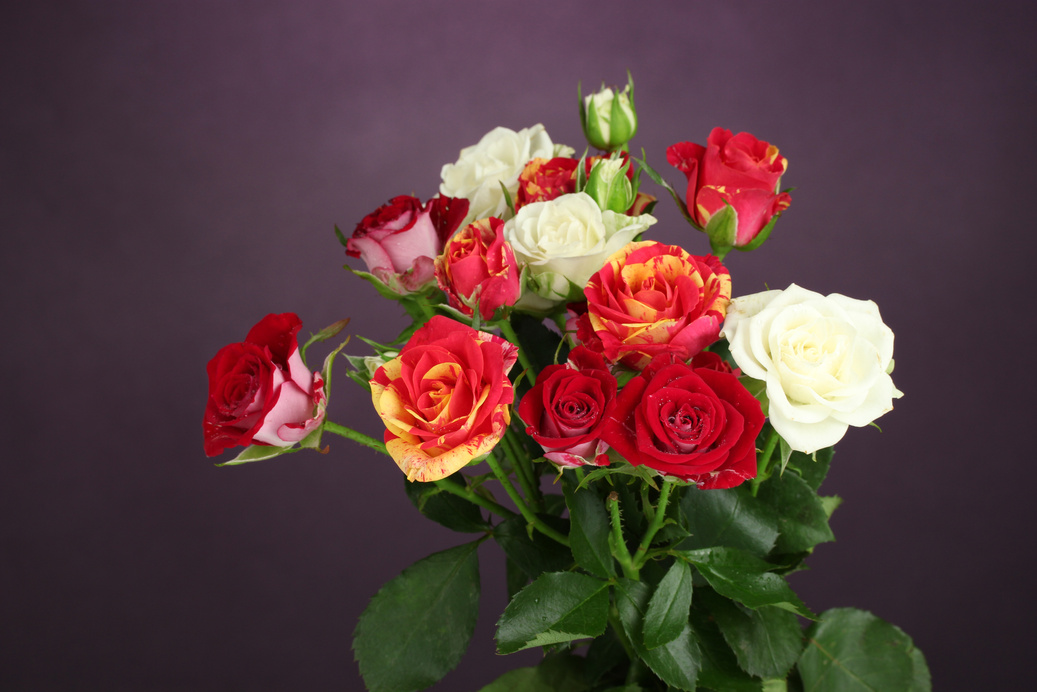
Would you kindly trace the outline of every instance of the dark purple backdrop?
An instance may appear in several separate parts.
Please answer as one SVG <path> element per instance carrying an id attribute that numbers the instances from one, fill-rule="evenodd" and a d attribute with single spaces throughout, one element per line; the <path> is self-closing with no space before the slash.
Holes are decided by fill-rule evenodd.
<path id="1" fill-rule="evenodd" d="M 1023 2 L 523 2 L 93 2 L 7 6 L 0 27 L 0 204 L 4 322 L 0 571 L 0 690 L 360 690 L 349 644 L 356 617 L 379 586 L 413 561 L 460 540 L 411 508 L 394 464 L 340 440 L 326 457 L 309 453 L 239 468 L 216 469 L 201 453 L 206 360 L 268 312 L 296 311 L 312 331 L 348 315 L 355 333 L 386 340 L 403 325 L 397 310 L 345 271 L 332 224 L 346 228 L 393 195 L 436 193 L 440 166 L 497 124 L 518 129 L 542 121 L 554 139 L 582 148 L 575 91 L 634 75 L 642 130 L 634 142 L 673 183 L 682 176 L 665 165 L 665 146 L 679 140 L 703 141 L 714 125 L 756 133 L 787 155 L 794 202 L 763 250 L 730 256 L 736 295 L 795 283 L 877 301 L 897 337 L 895 382 L 906 394 L 877 429 L 850 429 L 824 488 L 846 499 L 832 520 L 838 543 L 821 545 L 792 585 L 816 611 L 843 604 L 866 608 L 904 628 L 928 656 L 937 690 L 1013 689 L 1032 672 L 1035 452 L 1030 428 L 1035 397 L 1033 255 L 1037 71 L 1034 13 Z M 493 656 L 491 628 L 503 605 L 500 554 L 485 546 L 483 615 L 470 654 L 437 690 L 471 690 L 537 655 Z M 365 395 L 339 376 L 330 409 L 333 419 L 381 434 Z M 708 247 L 663 198 L 651 236 L 704 254 Z"/>

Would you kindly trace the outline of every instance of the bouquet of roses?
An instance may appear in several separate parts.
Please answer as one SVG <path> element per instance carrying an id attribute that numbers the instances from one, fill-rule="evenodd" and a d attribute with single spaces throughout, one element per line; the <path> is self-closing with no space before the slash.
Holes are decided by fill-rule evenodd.
<path id="1" fill-rule="evenodd" d="M 631 81 L 623 90 L 606 88 L 580 100 L 581 123 L 594 155 L 556 144 L 540 124 L 517 132 L 497 127 L 442 168 L 439 194 L 428 201 L 401 195 L 363 218 L 349 238 L 335 228 L 348 256 L 362 259 L 368 271 L 351 270 L 404 308 L 412 323 L 392 344 L 372 343 L 366 355 L 348 355 L 348 376 L 367 391 L 386 429 L 378 440 L 326 418 L 332 367 L 345 343 L 332 350 L 318 373 L 304 365 L 307 347 L 338 335 L 345 320 L 317 333 L 300 348 L 295 314 L 270 315 L 210 361 L 204 447 L 210 456 L 237 445 L 247 447 L 230 465 L 320 446 L 323 433 L 340 435 L 389 455 L 407 477 L 406 492 L 418 511 L 433 521 L 476 538 L 418 561 L 378 591 L 359 620 L 352 648 L 370 690 L 418 690 L 433 684 L 460 662 L 475 627 L 480 587 L 477 546 L 492 538 L 504 550 L 509 602 L 497 624 L 497 649 L 502 655 L 537 646 L 545 651 L 541 665 L 512 670 L 483 691 L 516 690 L 929 690 L 929 675 L 923 656 L 904 632 L 865 611 L 847 608 L 814 614 L 785 580 L 821 542 L 833 540 L 828 519 L 842 500 L 818 494 L 838 442 L 850 426 L 865 426 L 893 408 L 893 336 L 873 302 L 818 293 L 796 286 L 733 298 L 727 252 L 758 248 L 792 200 L 779 184 L 788 163 L 776 147 L 749 134 L 714 128 L 703 145 L 683 141 L 667 148 L 667 161 L 687 177 L 686 193 L 677 193 L 642 159 L 631 158 L 628 143 L 638 128 Z M 639 190 L 642 172 L 670 193 L 688 222 L 707 235 L 713 254 L 699 255 L 648 239 L 655 199 Z"/>

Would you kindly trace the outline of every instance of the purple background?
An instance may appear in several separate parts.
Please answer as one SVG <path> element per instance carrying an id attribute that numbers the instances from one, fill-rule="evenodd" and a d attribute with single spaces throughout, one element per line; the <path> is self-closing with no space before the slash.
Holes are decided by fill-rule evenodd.
<path id="1" fill-rule="evenodd" d="M 11 333 L 4 339 L 0 551 L 0 688 L 7 690 L 360 690 L 349 644 L 356 618 L 377 588 L 413 561 L 462 539 L 419 516 L 404 497 L 402 476 L 391 462 L 339 440 L 327 456 L 308 453 L 238 468 L 215 469 L 200 449 L 206 361 L 268 312 L 296 311 L 310 331 L 351 316 L 353 333 L 387 340 L 404 324 L 398 310 L 345 270 L 333 223 L 346 230 L 392 195 L 436 193 L 440 167 L 496 125 L 519 129 L 542 121 L 554 139 L 581 148 L 575 89 L 635 77 L 642 131 L 633 143 L 675 184 L 683 177 L 665 164 L 665 146 L 682 139 L 703 142 L 714 125 L 757 133 L 787 155 L 794 202 L 762 250 L 729 257 L 736 295 L 789 284 L 876 300 L 897 336 L 895 382 L 906 394 L 877 429 L 850 429 L 824 488 L 846 499 L 832 520 L 838 543 L 821 545 L 792 585 L 815 611 L 844 604 L 868 609 L 904 628 L 927 655 L 937 690 L 1013 689 L 1032 672 L 1035 453 L 1029 433 L 1034 407 L 1033 251 L 1037 72 L 1034 11 L 1023 2 L 523 2 L 378 2 L 36 2 L 7 7 L 0 25 L 2 308 Z M 504 603 L 499 551 L 484 546 L 483 616 L 469 655 L 437 690 L 471 690 L 538 655 L 493 656 L 491 628 Z M 365 396 L 340 375 L 331 406 L 332 419 L 381 434 Z M 651 237 L 705 253 L 707 245 L 662 198 Z"/>

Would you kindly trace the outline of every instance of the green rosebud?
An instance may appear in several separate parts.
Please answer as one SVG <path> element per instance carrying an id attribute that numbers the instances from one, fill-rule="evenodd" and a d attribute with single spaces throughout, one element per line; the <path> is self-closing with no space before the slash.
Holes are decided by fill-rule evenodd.
<path id="1" fill-rule="evenodd" d="M 588 176 L 584 192 L 591 196 L 603 211 L 610 210 L 617 213 L 624 214 L 633 204 L 636 197 L 636 189 L 627 175 L 631 162 L 614 153 L 610 158 L 603 158 L 595 162 Z"/>
<path id="2" fill-rule="evenodd" d="M 581 99 L 580 105 L 581 121 L 585 135 L 589 143 L 596 148 L 608 151 L 623 149 L 637 132 L 637 118 L 634 103 L 633 82 L 628 73 L 628 84 L 622 91 L 604 86 L 597 92 Z"/>

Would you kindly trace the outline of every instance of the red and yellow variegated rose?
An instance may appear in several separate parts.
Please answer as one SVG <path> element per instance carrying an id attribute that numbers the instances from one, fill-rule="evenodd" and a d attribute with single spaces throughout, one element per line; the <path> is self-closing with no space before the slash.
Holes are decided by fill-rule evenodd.
<path id="1" fill-rule="evenodd" d="M 728 130 L 717 127 L 709 134 L 706 147 L 690 142 L 681 142 L 670 146 L 666 152 L 669 163 L 685 173 L 688 182 L 686 201 L 688 211 L 699 225 L 708 232 L 715 247 L 744 247 L 750 245 L 772 220 L 791 204 L 789 193 L 779 191 L 780 180 L 787 168 L 787 159 L 780 155 L 777 147 L 744 132 L 734 135 Z M 734 237 L 714 237 L 720 231 L 709 226 L 710 220 L 728 205 L 735 211 Z"/>
<path id="2" fill-rule="evenodd" d="M 657 355 L 671 353 L 683 360 L 689 359 L 717 339 L 731 296 L 731 280 L 729 272 L 714 256 L 692 256 L 678 246 L 668 246 L 652 240 L 629 244 L 609 258 L 601 270 L 591 277 L 584 292 L 587 299 L 586 334 L 594 332 L 589 347 L 600 348 L 607 360 L 641 370 Z"/>
<path id="3" fill-rule="evenodd" d="M 492 217 L 470 224 L 454 235 L 447 243 L 443 253 L 436 259 L 436 278 L 441 289 L 447 294 L 450 304 L 468 316 L 472 316 L 476 305 L 483 320 L 491 320 L 497 308 L 514 305 L 521 293 L 519 268 L 512 248 L 505 240 L 503 234 L 504 222 L 497 218 Z"/>
<path id="4" fill-rule="evenodd" d="M 472 460 L 489 452 L 500 440 L 510 422 L 510 405 L 515 397 L 507 373 L 517 360 L 518 348 L 499 337 L 479 331 L 438 314 L 416 331 L 397 357 L 381 365 L 370 382 L 374 407 L 386 426 L 384 438 L 388 452 L 411 481 L 435 481 L 454 473 Z"/>
<path id="5" fill-rule="evenodd" d="M 514 200 L 516 209 L 534 202 L 549 201 L 562 195 L 575 192 L 576 184 L 575 172 L 579 162 L 574 158 L 556 157 L 549 160 L 541 158 L 532 159 L 525 167 L 519 177 L 518 190 Z"/>

